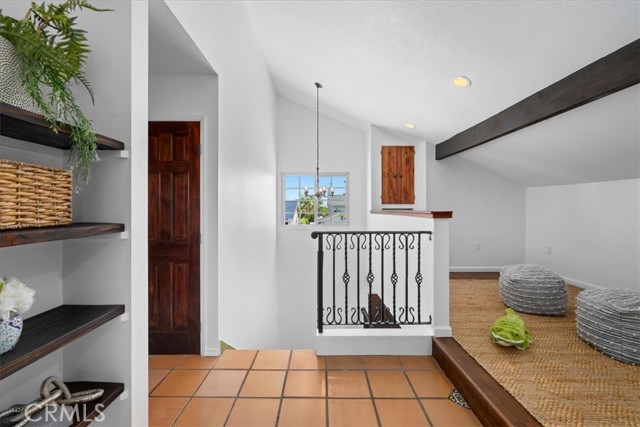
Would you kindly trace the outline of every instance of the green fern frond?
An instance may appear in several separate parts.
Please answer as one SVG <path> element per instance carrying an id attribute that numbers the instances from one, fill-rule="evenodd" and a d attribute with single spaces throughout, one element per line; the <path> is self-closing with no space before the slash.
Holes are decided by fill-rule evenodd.
<path id="1" fill-rule="evenodd" d="M 96 136 L 91 123 L 85 116 L 77 104 L 70 85 L 71 81 L 78 82 L 84 86 L 94 103 L 94 94 L 83 69 L 90 51 L 85 31 L 76 27 L 77 17 L 70 15 L 73 11 L 86 9 L 98 12 L 111 11 L 95 7 L 85 0 L 68 0 L 58 4 L 32 3 L 24 18 L 19 20 L 0 14 L 0 35 L 15 45 L 21 64 L 22 83 L 35 105 L 44 113 L 44 117 L 54 132 L 58 132 L 62 122 L 71 125 L 71 163 L 76 181 L 88 182 L 92 162 L 98 160 Z M 42 93 L 42 87 L 46 88 L 46 93 Z"/>

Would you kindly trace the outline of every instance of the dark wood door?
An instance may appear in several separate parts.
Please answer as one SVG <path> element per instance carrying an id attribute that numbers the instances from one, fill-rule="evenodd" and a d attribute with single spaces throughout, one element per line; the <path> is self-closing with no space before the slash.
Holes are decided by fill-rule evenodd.
<path id="1" fill-rule="evenodd" d="M 149 122 L 148 212 L 149 274 L 149 354 L 200 354 L 200 173 L 199 160 L 200 122 Z"/>
<path id="2" fill-rule="evenodd" d="M 382 185 L 381 196 L 382 204 L 413 204 L 415 201 L 415 191 L 414 186 L 415 174 L 414 170 L 415 146 L 382 146 L 381 154 L 382 158 Z"/>

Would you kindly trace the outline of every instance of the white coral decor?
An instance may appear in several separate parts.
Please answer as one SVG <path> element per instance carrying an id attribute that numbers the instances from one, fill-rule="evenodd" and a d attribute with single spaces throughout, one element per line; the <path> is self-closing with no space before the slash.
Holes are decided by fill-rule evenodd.
<path id="1" fill-rule="evenodd" d="M 2 320 L 7 320 L 11 317 L 17 314 L 22 314 L 30 309 L 34 301 L 35 290 L 29 288 L 17 279 L 12 277 L 13 278 L 0 278 L 0 316 Z"/>

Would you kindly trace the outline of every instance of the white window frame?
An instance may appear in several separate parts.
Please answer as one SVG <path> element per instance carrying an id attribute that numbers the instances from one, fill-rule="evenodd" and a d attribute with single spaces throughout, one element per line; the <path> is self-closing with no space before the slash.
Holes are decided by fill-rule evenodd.
<path id="1" fill-rule="evenodd" d="M 281 227 L 287 229 L 307 229 L 333 227 L 349 227 L 351 218 L 350 205 L 350 176 L 349 172 L 320 172 L 319 177 L 333 176 L 343 176 L 346 178 L 345 191 L 345 211 L 347 215 L 346 221 L 341 224 L 286 224 L 285 221 L 286 210 L 285 212 L 286 192 L 286 176 L 312 176 L 314 179 L 314 186 L 316 174 L 315 172 L 281 172 L 280 187 L 279 185 L 280 193 L 279 214 L 278 221 Z M 309 193 L 311 194 L 315 192 L 315 188 L 309 187 Z"/>

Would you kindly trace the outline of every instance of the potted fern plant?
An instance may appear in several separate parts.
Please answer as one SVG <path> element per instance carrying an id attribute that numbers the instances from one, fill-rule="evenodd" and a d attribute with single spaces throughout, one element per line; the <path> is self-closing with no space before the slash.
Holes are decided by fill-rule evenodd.
<path id="1" fill-rule="evenodd" d="M 94 11 L 103 11 L 107 9 L 98 9 L 85 0 L 68 0 L 62 3 L 50 4 L 32 2 L 24 17 L 19 19 L 0 14 L 0 50 L 4 63 L 0 75 L 2 90 L 0 96 L 2 101 L 43 115 L 55 133 L 64 123 L 71 126 L 71 156 L 69 160 L 76 182 L 88 182 L 92 163 L 98 159 L 96 137 L 91 122 L 83 113 L 78 105 L 72 89 L 72 82 L 80 82 L 87 90 L 93 103 L 93 92 L 83 69 L 90 49 L 86 38 L 86 32 L 76 26 L 76 17 L 72 15 L 74 11 L 86 9 Z"/>

